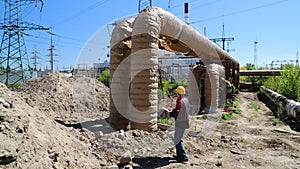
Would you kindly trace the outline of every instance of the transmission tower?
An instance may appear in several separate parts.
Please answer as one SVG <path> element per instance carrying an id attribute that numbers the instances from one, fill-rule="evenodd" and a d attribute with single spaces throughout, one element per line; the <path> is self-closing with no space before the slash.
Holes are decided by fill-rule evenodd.
<path id="1" fill-rule="evenodd" d="M 38 25 L 24 21 L 22 17 L 22 7 L 29 4 L 41 2 L 41 10 L 43 6 L 43 0 L 4 0 L 5 5 L 4 18 L 4 23 L 0 23 L 0 29 L 3 30 L 3 34 L 1 43 L 0 48 L 0 81 L 6 84 L 6 85 L 13 84 L 20 82 L 25 82 L 30 76 L 30 72 L 31 68 L 29 62 L 28 55 L 23 35 L 25 30 L 47 30 L 49 29 L 42 26 Z"/>
<path id="2" fill-rule="evenodd" d="M 35 47 L 35 50 L 32 52 L 30 53 L 34 56 L 30 58 L 33 60 L 32 66 L 33 64 L 33 70 L 36 71 L 37 71 L 37 65 L 39 64 L 38 61 L 39 57 L 38 56 L 39 53 L 36 49 Z"/>
<path id="3" fill-rule="evenodd" d="M 228 52 L 233 51 L 235 50 L 230 50 L 229 47 L 229 42 L 235 41 L 234 40 L 234 38 L 232 37 L 226 38 L 225 35 L 225 26 L 223 23 L 222 28 L 223 32 L 222 33 L 222 38 L 215 38 L 209 39 L 212 41 L 216 43 L 218 42 L 222 42 L 222 49 L 227 51 Z M 225 42 L 227 42 L 227 49 L 225 49 Z"/>
<path id="4" fill-rule="evenodd" d="M 139 13 L 140 12 L 145 8 L 149 6 L 152 6 L 152 0 L 139 0 L 138 9 Z"/>
<path id="5" fill-rule="evenodd" d="M 51 40 L 51 44 L 48 50 L 50 51 L 49 57 L 50 55 L 50 62 L 49 60 L 50 64 L 51 73 L 55 72 L 54 71 L 54 65 L 55 59 L 54 61 L 54 56 L 58 56 L 55 54 L 54 53 L 55 49 L 56 51 L 53 41 L 52 37 Z"/>

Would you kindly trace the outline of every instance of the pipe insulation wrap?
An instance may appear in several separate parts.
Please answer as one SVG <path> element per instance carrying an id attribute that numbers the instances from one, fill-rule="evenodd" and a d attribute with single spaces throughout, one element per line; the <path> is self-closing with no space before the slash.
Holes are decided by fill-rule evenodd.
<path id="1" fill-rule="evenodd" d="M 153 130 L 157 128 L 158 88 L 158 49 L 160 44 L 165 50 L 184 52 L 192 56 L 200 58 L 206 64 L 216 63 L 221 64 L 222 60 L 226 60 L 234 64 L 239 64 L 231 56 L 196 30 L 172 14 L 160 8 L 154 7 L 148 7 L 138 14 L 137 18 L 128 18 L 119 23 L 114 29 L 111 41 L 111 77 L 110 81 L 111 85 L 111 113 L 113 123 L 116 124 L 120 114 L 130 120 L 132 129 L 138 129 Z M 220 94 L 211 92 L 210 94 L 214 99 Z M 210 105 L 218 107 L 217 99 Z M 196 98 L 195 102 L 200 102 Z M 218 82 L 209 84 L 218 84 Z"/>
<path id="2" fill-rule="evenodd" d="M 132 125 L 132 129 L 140 129 L 153 130 L 157 129 L 157 118 L 158 98 L 157 94 L 158 86 L 158 80 L 149 77 L 158 77 L 158 43 L 160 28 L 160 20 L 159 13 L 153 12 L 153 8 L 147 8 L 137 16 L 135 22 L 133 26 L 132 39 L 132 53 L 130 59 L 131 68 L 130 69 L 131 82 L 130 91 L 130 95 L 136 94 L 140 94 L 140 98 L 131 97 L 129 109 L 130 113 L 130 118 Z M 145 82 L 142 82 L 141 83 L 142 79 L 149 79 Z M 149 98 L 149 95 L 156 96 L 154 97 Z"/>
<path id="3" fill-rule="evenodd" d="M 161 21 L 161 30 L 160 34 L 174 39 L 179 41 L 185 44 L 195 51 L 195 53 L 198 55 L 193 57 L 200 57 L 203 61 L 205 64 L 213 62 L 216 60 L 224 59 L 229 60 L 234 63 L 237 64 L 239 63 L 234 59 L 227 53 L 214 43 L 212 42 L 206 37 L 201 34 L 195 29 L 184 22 L 172 14 L 160 8 L 155 7 L 151 7 L 154 8 L 159 13 L 163 15 L 163 19 Z M 178 35 L 180 35 L 179 39 Z"/>
<path id="4" fill-rule="evenodd" d="M 264 87 L 264 86 L 260 87 L 265 91 L 265 93 L 270 100 L 278 106 L 280 105 L 283 106 L 283 110 L 287 113 L 288 116 L 294 119 L 296 119 L 296 122 L 300 123 L 300 103 L 293 100 L 288 99 L 284 96 L 279 94 L 278 93 Z"/>
<path id="5" fill-rule="evenodd" d="M 111 47 L 110 58 L 110 114 L 110 125 L 115 129 L 130 129 L 130 124 L 128 118 L 127 118 L 129 110 L 128 101 L 129 103 L 129 72 L 128 67 L 130 66 L 127 58 L 130 53 L 129 47 L 125 41 L 129 37 L 131 37 L 132 29 L 132 25 L 135 19 L 133 18 L 127 18 L 115 26 L 115 27 L 112 33 L 112 37 L 110 43 Z"/>
<path id="6" fill-rule="evenodd" d="M 216 64 L 209 64 L 206 69 L 207 69 L 205 80 L 205 98 L 206 112 L 208 113 L 212 113 L 216 112 L 218 108 L 223 108 L 225 104 L 226 99 L 226 95 L 224 93 L 224 89 L 226 92 L 226 85 L 224 80 L 225 76 L 225 69 L 223 66 Z"/>

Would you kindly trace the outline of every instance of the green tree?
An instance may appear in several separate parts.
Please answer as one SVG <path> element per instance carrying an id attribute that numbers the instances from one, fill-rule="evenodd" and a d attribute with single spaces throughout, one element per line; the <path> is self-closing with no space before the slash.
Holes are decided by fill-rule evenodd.
<path id="1" fill-rule="evenodd" d="M 184 86 L 186 88 L 188 85 L 188 80 L 186 79 L 178 79 L 175 83 L 177 86 L 176 87 L 180 86 Z"/>
<path id="2" fill-rule="evenodd" d="M 110 75 L 110 71 L 111 70 L 107 69 L 103 71 L 102 70 L 100 77 L 97 79 L 105 85 L 105 86 L 109 87 L 109 81 Z"/>
<path id="3" fill-rule="evenodd" d="M 284 72 L 281 73 L 281 76 L 271 77 L 270 77 L 265 81 L 264 86 L 281 94 L 291 99 L 298 101 L 300 101 L 300 70 L 299 66 L 289 65 L 283 67 Z"/>
<path id="4" fill-rule="evenodd" d="M 254 64 L 250 63 L 247 63 L 246 65 L 246 69 L 249 70 L 255 70 L 256 69 Z"/>

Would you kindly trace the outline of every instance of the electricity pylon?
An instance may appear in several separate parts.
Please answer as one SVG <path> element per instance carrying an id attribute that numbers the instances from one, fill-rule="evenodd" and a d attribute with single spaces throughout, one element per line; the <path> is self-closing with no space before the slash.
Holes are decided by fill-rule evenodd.
<path id="1" fill-rule="evenodd" d="M 139 12 L 141 12 L 145 7 L 152 6 L 152 0 L 139 0 L 138 9 Z"/>
<path id="2" fill-rule="evenodd" d="M 33 3 L 41 2 L 43 7 L 43 0 L 4 0 L 5 4 L 4 23 L 0 23 L 0 29 L 3 30 L 3 34 L 0 49 L 0 81 L 4 84 L 9 85 L 21 82 L 24 82 L 31 77 L 30 72 L 31 68 L 29 62 L 28 55 L 24 39 L 24 31 L 29 30 L 47 30 L 49 29 L 42 26 L 27 22 L 22 20 L 22 6 L 27 5 Z"/>

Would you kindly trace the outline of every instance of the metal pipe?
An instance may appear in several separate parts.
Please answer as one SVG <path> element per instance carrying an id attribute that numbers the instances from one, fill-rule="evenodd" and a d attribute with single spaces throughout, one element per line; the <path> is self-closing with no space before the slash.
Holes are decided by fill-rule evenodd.
<path id="1" fill-rule="evenodd" d="M 262 90 L 265 91 L 266 96 L 276 105 L 278 106 L 282 106 L 282 108 L 286 113 L 288 117 L 293 119 L 296 120 L 297 123 L 300 123 L 300 103 L 293 100 L 291 100 L 284 96 L 278 93 L 266 88 L 263 86 L 262 85 Z"/>

